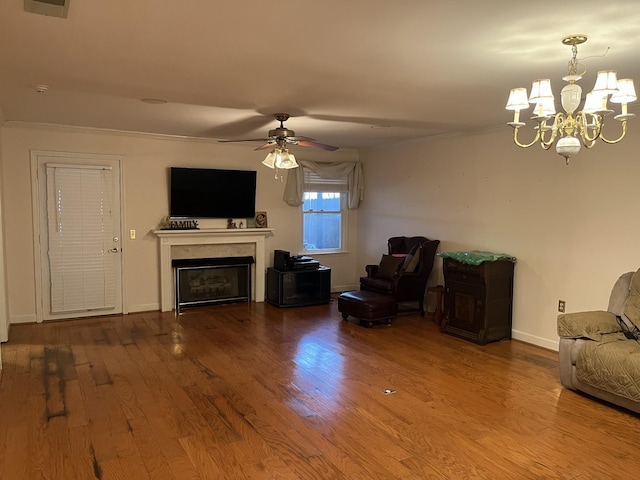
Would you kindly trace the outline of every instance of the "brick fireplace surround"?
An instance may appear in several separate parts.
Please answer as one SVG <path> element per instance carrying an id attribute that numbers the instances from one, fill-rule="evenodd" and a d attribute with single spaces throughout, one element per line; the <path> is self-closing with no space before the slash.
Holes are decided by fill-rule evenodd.
<path id="1" fill-rule="evenodd" d="M 258 302 L 263 302 L 265 294 L 265 278 L 266 264 L 265 237 L 273 235 L 273 229 L 262 228 L 258 229 L 210 229 L 188 230 L 155 230 L 154 233 L 159 239 L 161 297 L 161 310 L 164 312 L 173 310 L 175 306 L 174 274 L 171 260 L 178 259 L 207 257 L 254 256 L 255 262 L 252 267 L 252 291 L 251 298 Z"/>

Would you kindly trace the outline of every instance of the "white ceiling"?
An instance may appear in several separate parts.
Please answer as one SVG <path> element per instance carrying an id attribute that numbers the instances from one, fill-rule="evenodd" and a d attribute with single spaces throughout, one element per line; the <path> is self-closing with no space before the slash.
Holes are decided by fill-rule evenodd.
<path id="1" fill-rule="evenodd" d="M 510 87 L 529 87 L 535 78 L 551 78 L 555 93 L 560 91 L 571 52 L 559 39 L 575 32 L 589 35 L 589 41 L 578 49 L 589 72 L 581 82 L 585 92 L 591 90 L 597 69 L 616 69 L 620 78 L 631 77 L 640 82 L 638 51 L 640 2 L 622 0 L 577 2 L 493 0 L 297 0 L 286 2 L 259 0 L 216 1 L 212 0 L 71 0 L 66 20 L 25 12 L 22 0 L 1 0 L 0 5 L 0 111 L 5 121 L 48 123 L 219 139 L 260 138 L 277 125 L 271 114 L 285 111 L 293 116 L 285 125 L 301 134 L 335 146 L 360 148 L 398 141 L 504 126 L 512 114 L 504 109 Z M 142 103 L 140 98 L 160 98 L 169 102 L 161 105 Z M 34 85 L 49 85 L 47 93 L 36 93 Z"/>

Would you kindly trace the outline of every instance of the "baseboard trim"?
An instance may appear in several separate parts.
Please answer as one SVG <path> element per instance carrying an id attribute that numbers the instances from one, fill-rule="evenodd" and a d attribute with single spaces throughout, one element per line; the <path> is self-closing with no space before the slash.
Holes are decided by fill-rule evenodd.
<path id="1" fill-rule="evenodd" d="M 159 311 L 161 308 L 159 301 L 158 303 L 145 304 L 131 305 L 128 306 L 128 312 L 126 313 L 135 313 L 151 311 Z"/>
<path id="2" fill-rule="evenodd" d="M 335 285 L 331 287 L 331 292 L 334 293 L 340 293 L 348 291 L 359 290 L 359 285 Z"/>
<path id="3" fill-rule="evenodd" d="M 22 315 L 10 315 L 9 320 L 11 325 L 12 324 L 36 323 L 36 315 L 34 314 L 26 314 Z"/>
<path id="4" fill-rule="evenodd" d="M 559 340 L 551 340 L 533 335 L 515 330 L 512 330 L 512 338 L 520 341 L 528 343 L 548 349 L 556 351 L 560 350 L 559 349 Z"/>

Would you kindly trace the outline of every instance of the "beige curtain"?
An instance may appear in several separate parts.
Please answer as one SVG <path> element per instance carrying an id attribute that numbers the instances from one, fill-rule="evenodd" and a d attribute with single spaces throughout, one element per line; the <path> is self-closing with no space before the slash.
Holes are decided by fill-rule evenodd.
<path id="1" fill-rule="evenodd" d="M 295 169 L 289 170 L 283 198 L 286 203 L 291 206 L 299 206 L 303 204 L 304 181 L 303 168 L 309 169 L 324 178 L 334 179 L 347 177 L 348 189 L 348 209 L 357 209 L 364 193 L 364 179 L 360 162 L 319 162 L 304 160 L 298 160 L 300 167 Z"/>

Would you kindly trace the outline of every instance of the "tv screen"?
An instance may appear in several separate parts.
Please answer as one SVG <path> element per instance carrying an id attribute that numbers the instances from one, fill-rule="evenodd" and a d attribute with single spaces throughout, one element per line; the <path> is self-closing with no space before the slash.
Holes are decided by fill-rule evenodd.
<path id="1" fill-rule="evenodd" d="M 170 217 L 210 218 L 250 218 L 255 216 L 256 176 L 256 171 L 191 168 L 170 167 Z"/>

